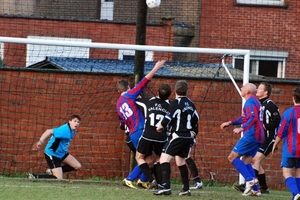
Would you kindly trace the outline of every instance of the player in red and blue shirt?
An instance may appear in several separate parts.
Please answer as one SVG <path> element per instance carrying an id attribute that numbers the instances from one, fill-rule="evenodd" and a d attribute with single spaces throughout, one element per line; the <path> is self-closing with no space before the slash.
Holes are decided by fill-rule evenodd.
<path id="1" fill-rule="evenodd" d="M 221 130 L 231 125 L 237 125 L 241 124 L 242 127 L 234 128 L 233 132 L 236 134 L 243 132 L 243 135 L 234 147 L 230 154 L 229 153 L 228 159 L 239 173 L 245 178 L 246 182 L 246 186 L 243 195 L 246 196 L 252 195 L 257 196 L 261 195 L 257 185 L 258 180 L 256 178 L 255 172 L 251 164 L 253 158 L 257 152 L 259 148 L 264 141 L 265 137 L 264 132 L 262 119 L 261 106 L 259 100 L 255 97 L 256 91 L 256 86 L 251 83 L 246 83 L 241 89 L 241 95 L 246 101 L 243 107 L 243 111 L 242 116 L 235 120 L 228 121 L 221 124 Z M 239 158 L 242 157 L 242 160 Z"/>
<path id="2" fill-rule="evenodd" d="M 131 89 L 127 80 L 121 80 L 117 82 L 117 88 L 121 95 L 117 101 L 116 108 L 120 122 L 121 123 L 120 127 L 124 127 L 127 126 L 129 130 L 129 136 L 132 143 L 136 149 L 139 140 L 142 134 L 145 122 L 145 118 L 143 112 L 139 108 L 136 102 L 136 100 L 141 94 L 143 90 L 147 85 L 156 72 L 161 68 L 162 68 L 165 62 L 164 60 L 157 62 L 154 67 L 135 87 Z M 131 182 L 136 179 L 141 173 L 140 168 L 136 165 L 132 172 L 123 180 L 123 184 L 131 188 L 137 188 Z M 143 182 L 147 181 L 146 178 L 141 177 L 141 181 Z"/>
<path id="3" fill-rule="evenodd" d="M 272 152 L 273 154 L 275 150 L 280 141 L 283 140 L 282 151 L 282 156 L 281 165 L 286 184 L 288 188 L 291 192 L 293 196 L 293 200 L 300 200 L 300 189 L 299 191 L 300 185 L 300 88 L 295 88 L 293 94 L 293 100 L 294 106 L 288 109 L 283 113 L 278 129 L 278 133 L 276 137 L 275 143 L 274 143 Z"/>

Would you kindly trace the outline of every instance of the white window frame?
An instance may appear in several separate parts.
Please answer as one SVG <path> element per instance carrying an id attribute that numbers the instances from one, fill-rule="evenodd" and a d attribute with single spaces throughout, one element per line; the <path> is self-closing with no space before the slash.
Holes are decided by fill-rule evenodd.
<path id="1" fill-rule="evenodd" d="M 135 56 L 135 50 L 119 50 L 118 57 L 119 60 L 123 60 L 123 56 L 126 55 L 131 56 Z M 153 51 L 145 51 L 145 61 L 153 61 Z"/>
<path id="2" fill-rule="evenodd" d="M 4 60 L 4 43 L 1 43 L 0 41 L 0 58 L 3 62 Z"/>
<path id="3" fill-rule="evenodd" d="M 284 5 L 284 0 L 237 0 L 236 2 L 239 4 L 258 5 L 262 5 L 277 6 L 284 6 L 285 4 Z"/>
<path id="4" fill-rule="evenodd" d="M 103 20 L 113 20 L 114 3 L 114 1 L 113 0 L 111 1 L 105 0 L 101 0 L 101 9 L 100 7 L 101 12 L 100 19 Z"/>
<path id="5" fill-rule="evenodd" d="M 43 45 L 31 44 L 27 44 L 26 61 L 26 67 L 30 66 L 31 65 L 44 60 L 48 56 L 64 57 L 81 58 L 89 58 L 89 51 L 90 49 L 86 47 L 81 47 L 61 46 Z M 37 39 L 50 40 L 54 40 L 67 41 L 71 43 L 75 41 L 76 42 L 92 42 L 92 40 L 91 39 L 79 38 L 67 38 L 55 37 L 33 36 L 28 36 L 29 39 Z"/>
<path id="6" fill-rule="evenodd" d="M 259 62 L 260 60 L 267 61 L 278 61 L 277 72 L 277 78 L 285 78 L 286 64 L 286 59 L 288 56 L 288 52 L 282 51 L 272 51 L 254 50 L 250 50 L 250 65 L 252 70 L 249 72 L 256 75 L 260 75 L 258 74 L 259 70 Z M 244 59 L 239 56 L 234 56 L 233 59 L 233 67 L 235 68 L 234 62 L 235 64 L 235 59 Z"/>
<path id="7" fill-rule="evenodd" d="M 4 59 L 4 43 L 1 43 L 0 41 L 0 57 L 3 61 Z"/>

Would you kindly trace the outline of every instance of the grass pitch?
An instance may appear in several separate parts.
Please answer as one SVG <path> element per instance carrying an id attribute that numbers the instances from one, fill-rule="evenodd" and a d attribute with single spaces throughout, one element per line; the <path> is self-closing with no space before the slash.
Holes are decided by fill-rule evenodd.
<path id="1" fill-rule="evenodd" d="M 258 197 L 245 197 L 239 192 L 228 186 L 208 187 L 204 187 L 203 189 L 191 190 L 192 196 L 177 196 L 177 192 L 181 189 L 181 184 L 172 184 L 172 194 L 169 196 L 154 196 L 151 190 L 141 189 L 131 189 L 122 185 L 122 181 L 93 181 L 71 180 L 50 180 L 19 178 L 12 178 L 0 177 L 0 199 L 11 200 L 55 200 L 59 199 L 66 200 L 124 200 L 149 200 L 174 199 L 205 200 L 222 200 L 226 199 L 230 200 L 251 199 Z M 264 194 L 259 198 L 262 200 L 291 200 L 291 194 L 286 190 L 282 191 L 270 190 L 270 194 Z"/>

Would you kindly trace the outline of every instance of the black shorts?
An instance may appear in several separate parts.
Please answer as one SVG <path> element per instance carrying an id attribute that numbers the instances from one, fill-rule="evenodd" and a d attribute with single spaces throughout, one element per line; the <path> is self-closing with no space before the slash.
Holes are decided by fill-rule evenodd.
<path id="1" fill-rule="evenodd" d="M 273 137 L 272 138 L 268 137 L 270 138 L 265 138 L 265 141 L 264 142 L 260 147 L 258 151 L 259 152 L 266 156 L 268 156 L 271 152 L 275 141 Z"/>
<path id="2" fill-rule="evenodd" d="M 187 158 L 194 143 L 194 138 L 190 137 L 181 137 L 176 134 L 174 132 L 164 147 L 162 151 L 162 152 L 172 156 L 178 156 L 183 158 Z"/>
<path id="3" fill-rule="evenodd" d="M 137 151 L 140 153 L 145 155 L 146 156 L 152 155 L 153 150 L 155 154 L 159 156 L 161 155 L 162 151 L 163 148 L 166 143 L 166 141 L 151 140 L 143 137 L 141 137 L 138 143 Z"/>
<path id="4" fill-rule="evenodd" d="M 61 158 L 59 158 L 54 156 L 50 156 L 46 154 L 44 154 L 45 156 L 45 158 L 50 169 L 61 167 L 63 165 L 61 165 L 63 160 L 70 154 L 68 153 L 67 153 Z"/>

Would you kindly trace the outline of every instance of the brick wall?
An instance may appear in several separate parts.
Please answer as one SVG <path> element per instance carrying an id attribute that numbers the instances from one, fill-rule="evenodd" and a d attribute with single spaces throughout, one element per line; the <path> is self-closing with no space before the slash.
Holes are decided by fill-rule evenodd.
<path id="1" fill-rule="evenodd" d="M 222 48 L 245 49 L 257 50 L 280 51 L 287 51 L 289 54 L 286 64 L 286 77 L 291 78 L 298 78 L 300 74 L 299 65 L 299 56 L 300 52 L 298 43 L 299 33 L 295 27 L 299 27 L 300 23 L 298 19 L 299 7 L 300 2 L 296 0 L 283 1 L 290 7 L 286 8 L 280 7 L 245 6 L 235 6 L 236 0 L 226 1 L 213 0 L 211 1 L 202 1 L 202 10 L 200 18 L 201 19 L 200 40 L 200 46 L 207 48 Z"/>
<path id="2" fill-rule="evenodd" d="M 0 35 L 4 37 L 16 37 L 27 38 L 27 36 L 46 36 L 51 37 L 74 38 L 92 39 L 92 42 L 105 43 L 136 44 L 136 24 L 126 24 L 116 23 L 84 21 L 57 20 L 43 19 L 13 18 L 15 17 L 1 17 L 0 26 L 6 28 L 0 29 Z M 173 39 L 174 31 L 172 26 L 158 25 L 152 25 L 147 27 L 146 45 L 173 46 Z M 26 44 L 20 44 L 6 43 L 4 46 L 4 62 L 7 67 L 25 67 L 26 59 Z M 89 54 L 89 58 L 97 58 L 118 59 L 118 50 L 114 50 L 92 49 L 91 47 Z M 157 60 L 156 55 L 153 60 Z M 157 55 L 161 59 L 161 55 Z"/>
<path id="3" fill-rule="evenodd" d="M 97 176 L 107 179 L 125 177 L 128 173 L 130 158 L 129 150 L 125 143 L 125 133 L 119 129 L 119 123 L 115 108 L 115 104 L 119 95 L 115 88 L 116 81 L 124 77 L 107 74 L 54 72 L 44 71 L 40 72 L 21 70 L 0 69 L 1 106 L 0 155 L 0 165 L 3 173 L 43 172 L 47 167 L 42 151 L 37 152 L 31 150 L 32 144 L 38 140 L 40 136 L 46 129 L 55 127 L 65 123 L 68 116 L 72 113 L 76 113 L 82 116 L 81 126 L 70 147 L 70 153 L 76 157 L 82 164 L 82 170 L 67 176 L 71 178 L 84 179 Z M 199 125 L 199 134 L 197 138 L 197 143 L 191 153 L 191 157 L 195 158 L 201 176 L 204 180 L 208 180 L 210 171 L 216 173 L 215 179 L 221 183 L 232 183 L 238 180 L 238 174 L 227 160 L 228 154 L 240 136 L 232 134 L 232 127 L 223 132 L 219 127 L 222 122 L 236 117 L 240 114 L 241 106 L 241 99 L 230 81 L 189 79 L 190 88 L 188 95 L 195 103 L 201 118 Z M 264 164 L 269 185 L 273 188 L 282 188 L 284 184 L 280 167 L 280 155 L 281 147 L 276 154 L 267 158 Z M 292 105 L 291 92 L 294 87 L 294 83 L 278 83 L 273 83 L 274 93 L 272 97 L 279 107 L 281 112 Z M 178 79 L 170 78 L 155 77 L 145 90 L 144 96 L 153 96 L 161 83 L 169 83 L 172 87 Z M 172 160 L 172 177 L 180 178 L 179 171 Z M 129 76 L 125 78 L 133 81 Z"/>

